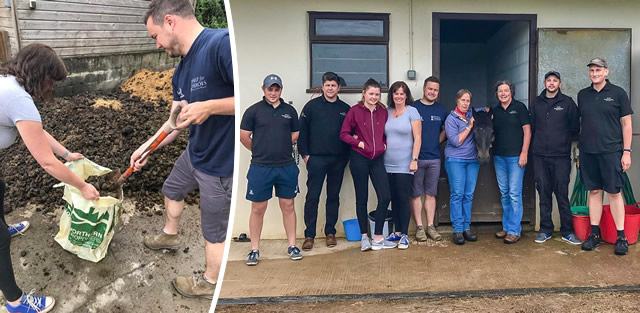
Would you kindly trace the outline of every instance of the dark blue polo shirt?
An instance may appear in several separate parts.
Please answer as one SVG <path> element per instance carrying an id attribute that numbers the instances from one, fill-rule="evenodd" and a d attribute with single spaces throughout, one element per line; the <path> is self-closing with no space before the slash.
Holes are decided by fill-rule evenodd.
<path id="1" fill-rule="evenodd" d="M 417 100 L 411 105 L 417 109 L 422 119 L 422 141 L 419 156 L 420 161 L 421 160 L 441 159 L 440 150 L 440 133 L 443 129 L 444 123 L 448 115 L 448 113 L 442 104 L 436 101 L 431 105 L 425 105 L 419 100 Z"/>
<path id="2" fill-rule="evenodd" d="M 196 39 L 186 55 L 181 60 L 174 73 L 172 83 L 174 101 L 185 100 L 189 103 L 230 97 L 234 97 L 234 89 L 232 61 L 228 29 L 213 29 L 205 28 Z M 234 116 L 224 115 L 211 115 L 202 125 L 189 125 L 189 141 L 188 148 L 193 167 L 209 175 L 225 177 L 233 175 L 234 156 L 234 134 L 235 120 Z"/>

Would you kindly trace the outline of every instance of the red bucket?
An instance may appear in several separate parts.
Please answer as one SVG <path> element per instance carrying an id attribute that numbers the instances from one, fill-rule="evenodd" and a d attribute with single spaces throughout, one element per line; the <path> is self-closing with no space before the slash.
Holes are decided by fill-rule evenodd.
<path id="1" fill-rule="evenodd" d="M 640 209 L 635 205 L 625 205 L 625 214 L 624 231 L 629 244 L 633 244 L 637 242 L 640 229 Z M 603 211 L 600 223 L 601 233 L 602 238 L 606 243 L 615 244 L 617 237 L 617 230 L 610 209 L 610 205 L 603 205 Z"/>
<path id="2" fill-rule="evenodd" d="M 579 240 L 584 241 L 586 240 L 591 231 L 590 219 L 589 215 L 574 215 L 576 214 L 572 215 L 574 231 L 576 236 Z"/>

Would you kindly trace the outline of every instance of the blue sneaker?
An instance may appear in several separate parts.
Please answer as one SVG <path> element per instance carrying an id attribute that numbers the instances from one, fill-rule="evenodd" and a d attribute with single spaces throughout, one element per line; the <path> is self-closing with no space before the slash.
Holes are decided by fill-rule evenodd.
<path id="1" fill-rule="evenodd" d="M 409 245 L 409 242 L 408 237 L 406 234 L 402 234 L 402 235 L 398 243 L 397 249 L 408 249 Z"/>
<path id="2" fill-rule="evenodd" d="M 582 244 L 582 240 L 581 242 L 573 233 L 566 236 L 562 236 L 562 239 L 567 242 L 571 244 L 576 245 Z"/>
<path id="3" fill-rule="evenodd" d="M 545 242 L 552 237 L 551 235 L 541 232 L 539 232 L 534 241 L 537 243 L 543 243 Z"/>
<path id="4" fill-rule="evenodd" d="M 295 246 L 292 246 L 288 247 L 288 251 L 287 252 L 291 259 L 292 260 L 299 260 L 303 258 L 303 257 L 299 248 L 294 245 Z"/>
<path id="5" fill-rule="evenodd" d="M 32 296 L 32 294 L 35 290 L 34 288 L 28 295 L 25 291 L 20 302 L 16 307 L 8 303 L 7 302 L 6 307 L 9 313 L 40 313 L 49 312 L 54 307 L 55 301 L 53 297 Z"/>
<path id="6" fill-rule="evenodd" d="M 11 237 L 21 234 L 29 228 L 30 224 L 28 221 L 22 221 L 22 222 L 14 224 L 9 225 L 8 227 Z"/>
<path id="7" fill-rule="evenodd" d="M 401 236 L 394 232 L 385 239 L 388 241 L 393 241 L 391 242 L 399 241 L 401 238 Z"/>

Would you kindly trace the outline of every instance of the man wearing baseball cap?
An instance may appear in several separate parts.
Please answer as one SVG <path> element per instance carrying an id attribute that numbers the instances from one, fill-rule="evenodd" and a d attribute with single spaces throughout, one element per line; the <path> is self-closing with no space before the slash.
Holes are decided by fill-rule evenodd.
<path id="1" fill-rule="evenodd" d="M 246 265 L 257 265 L 259 260 L 259 245 L 264 216 L 274 188 L 282 211 L 284 227 L 288 240 L 289 247 L 287 252 L 292 260 L 302 259 L 301 251 L 296 245 L 296 217 L 294 205 L 294 199 L 298 191 L 298 178 L 299 170 L 292 156 L 292 143 L 297 141 L 299 134 L 298 116 L 294 107 L 286 103 L 281 97 L 283 84 L 279 75 L 271 74 L 264 78 L 262 88 L 264 95 L 263 99 L 249 107 L 243 115 L 240 127 L 240 141 L 252 154 L 251 164 L 247 175 L 248 183 L 246 199 L 251 201 L 250 230 L 251 248 L 246 261 Z"/>
<path id="2" fill-rule="evenodd" d="M 573 99 L 560 91 L 561 83 L 561 75 L 555 71 L 550 71 L 544 75 L 544 83 L 545 89 L 534 99 L 529 108 L 531 117 L 533 136 L 532 151 L 536 186 L 540 199 L 540 228 L 535 243 L 542 243 L 551 238 L 554 228 L 552 217 L 552 194 L 556 195 L 561 224 L 561 235 L 563 240 L 571 244 L 581 244 L 580 240 L 575 236 L 569 203 L 568 188 L 570 179 L 571 165 L 570 153 L 572 140 L 577 140 L 580 128 L 578 109 Z"/>
<path id="3" fill-rule="evenodd" d="M 589 209 L 591 225 L 591 233 L 582 246 L 583 250 L 591 251 L 600 245 L 601 234 L 599 226 L 602 214 L 602 190 L 607 191 L 612 214 L 617 231 L 617 238 L 615 246 L 615 254 L 624 255 L 628 253 L 628 244 L 624 231 L 624 220 L 625 216 L 624 201 L 620 191 L 624 184 L 624 178 L 623 173 L 631 167 L 632 121 L 631 117 L 632 111 L 627 93 L 622 88 L 611 83 L 607 78 L 609 71 L 606 61 L 601 58 L 594 58 L 587 64 L 592 85 L 578 92 L 578 105 L 582 125 L 581 136 L 579 144 L 581 176 L 585 187 L 589 192 Z"/>

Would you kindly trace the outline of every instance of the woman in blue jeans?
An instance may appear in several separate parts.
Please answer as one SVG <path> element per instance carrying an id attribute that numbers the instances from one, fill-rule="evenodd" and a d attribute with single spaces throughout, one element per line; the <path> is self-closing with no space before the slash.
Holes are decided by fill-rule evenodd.
<path id="1" fill-rule="evenodd" d="M 476 241 L 477 238 L 470 229 L 472 203 L 479 169 L 479 164 L 477 158 L 477 151 L 472 131 L 474 120 L 470 106 L 472 96 L 470 90 L 462 89 L 457 92 L 456 99 L 456 107 L 445 120 L 445 130 L 448 141 L 445 150 L 445 169 L 448 175 L 450 188 L 450 216 L 453 226 L 453 242 L 461 246 L 465 241 Z"/>
<path id="2" fill-rule="evenodd" d="M 495 91 L 499 104 L 492 108 L 494 134 L 493 151 L 496 176 L 501 194 L 501 201 L 503 209 L 503 229 L 495 234 L 497 238 L 504 239 L 504 243 L 509 244 L 515 243 L 520 240 L 523 209 L 522 193 L 524 172 L 528 159 L 528 153 L 531 136 L 531 129 L 528 110 L 523 103 L 513 99 L 515 88 L 509 81 L 503 80 L 496 84 Z"/>

